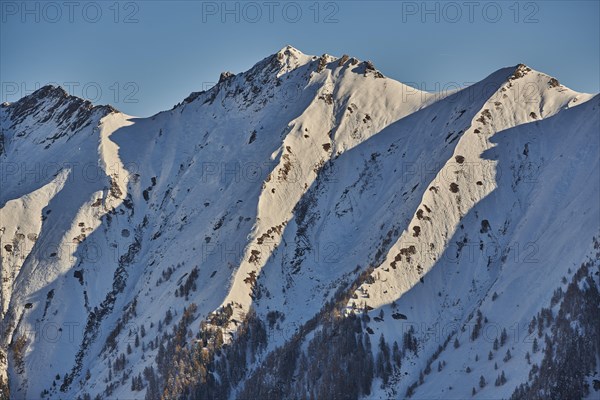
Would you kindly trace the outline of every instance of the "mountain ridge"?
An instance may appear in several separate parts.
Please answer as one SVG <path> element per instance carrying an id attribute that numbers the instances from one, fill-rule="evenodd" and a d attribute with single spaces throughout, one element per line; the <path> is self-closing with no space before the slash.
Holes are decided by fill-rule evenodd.
<path id="1" fill-rule="evenodd" d="M 598 96 L 577 93 L 559 84 L 557 80 L 521 64 L 501 69 L 472 86 L 440 96 L 415 90 L 382 75 L 371 64 L 347 57 L 307 56 L 288 45 L 241 74 L 222 74 L 217 85 L 149 118 L 137 118 L 78 99 L 63 103 L 65 90 L 44 88 L 45 99 L 60 99 L 12 118 L 13 105 L 3 106 L 0 113 L 4 147 L 3 192 L 0 202 L 2 269 L 3 369 L 15 398 L 76 396 L 129 397 L 213 396 L 219 399 L 251 394 L 251 380 L 264 398 L 275 397 L 266 375 L 287 383 L 290 372 L 306 387 L 306 396 L 330 397 L 325 377 L 305 375 L 300 365 L 314 359 L 321 332 L 351 323 L 362 343 L 373 335 L 372 363 L 385 356 L 385 346 L 375 346 L 380 334 L 389 343 L 403 344 L 405 331 L 395 332 L 397 321 L 432 326 L 436 323 L 467 324 L 482 306 L 488 318 L 506 327 L 506 315 L 493 307 L 513 307 L 505 295 L 493 300 L 492 288 L 532 284 L 538 275 L 517 272 L 525 257 L 510 257 L 537 249 L 535 266 L 552 262 L 539 249 L 562 261 L 530 295 L 527 312 L 515 311 L 521 325 L 561 282 L 559 275 L 586 256 L 599 211 L 576 194 L 578 189 L 594 200 L 599 186 L 591 184 L 599 168 L 597 154 Z M 442 385 L 460 385 L 451 397 L 471 396 L 469 374 L 461 371 L 466 346 L 440 351 L 454 367 L 435 381 L 419 376 L 440 343 L 419 337 L 414 352 L 402 350 L 402 364 L 373 371 L 367 386 L 353 389 L 349 397 L 387 397 L 410 392 L 433 397 L 449 396 Z M 508 384 L 475 392 L 506 397 L 529 377 L 522 364 L 524 344 L 520 342 L 513 349 L 521 375 L 508 375 Z M 551 209 L 556 221 L 574 221 L 580 230 L 565 234 L 542 212 Z M 286 348 L 298 353 L 274 370 L 270 360 Z M 57 325 L 66 331 L 53 342 L 38 329 Z M 289 383 L 277 387 L 289 395 L 298 394 L 302 387 Z M 570 234 L 581 238 L 580 245 L 566 248 Z M 490 261 L 486 252 L 496 244 L 501 253 Z M 483 354 L 486 343 L 474 340 L 468 344 Z M 493 371 L 487 361 L 481 368 L 489 379 Z M 556 239 L 565 244 L 559 253 L 551 243 Z M 81 120 L 79 110 L 97 110 Z M 360 351 L 361 358 L 368 364 L 369 352 Z M 567 139 L 558 133 L 576 129 Z M 37 154 L 33 165 L 26 154 Z M 80 106 L 67 112 L 71 103 Z"/>

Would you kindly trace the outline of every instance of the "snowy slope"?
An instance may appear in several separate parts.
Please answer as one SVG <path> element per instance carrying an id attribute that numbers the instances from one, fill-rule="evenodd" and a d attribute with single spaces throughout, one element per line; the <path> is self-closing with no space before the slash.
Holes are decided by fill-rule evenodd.
<path id="1" fill-rule="evenodd" d="M 550 77 L 522 65 L 499 70 L 473 86 L 443 97 L 421 92 L 383 76 L 372 64 L 349 57 L 308 56 L 289 46 L 240 74 L 224 73 L 213 89 L 194 93 L 172 109 L 144 119 L 127 116 L 108 106 L 95 107 L 54 87 L 45 87 L 24 99 L 0 107 L 2 179 L 0 222 L 3 332 L 1 358 L 13 398 L 70 398 L 87 395 L 109 398 L 152 398 L 207 387 L 193 376 L 172 373 L 174 366 L 165 364 L 165 351 L 178 339 L 177 359 L 183 348 L 206 350 L 199 367 L 191 357 L 177 361 L 180 370 L 211 371 L 219 397 L 240 397 L 255 373 L 268 369 L 267 356 L 298 339 L 307 353 L 324 305 L 346 292 L 345 315 L 360 314 L 366 305 L 372 318 L 364 325 L 375 344 L 382 333 L 388 342 L 400 342 L 411 323 L 417 330 L 419 354 L 405 353 L 403 365 L 382 388 L 380 377 L 374 378 L 368 398 L 403 397 L 438 346 L 470 324 L 479 309 L 493 327 L 525 326 L 551 298 L 563 275 L 586 260 L 598 229 L 598 96 L 575 93 Z M 490 340 L 467 340 L 464 333 L 458 347 L 449 346 L 440 354 L 446 362 L 441 379 L 429 374 L 413 391 L 418 398 L 468 397 L 480 374 L 495 378 L 492 362 L 487 360 Z M 219 361 L 231 363 L 218 347 L 238 347 L 246 334 L 239 329 L 256 315 L 266 337 L 260 351 L 242 364 L 249 369 L 228 379 L 227 390 L 221 390 L 232 366 L 215 368 Z M 476 390 L 482 398 L 507 397 L 529 377 L 523 356 L 530 344 L 515 333 L 508 384 Z M 435 326 L 447 328 L 432 338 L 420 333 Z M 150 366 L 156 369 L 157 380 L 147 372 Z M 475 372 L 463 372 L 468 363 Z"/>
<path id="2" fill-rule="evenodd" d="M 529 371 L 523 356 L 531 349 L 532 338 L 526 331 L 532 316 L 549 303 L 554 290 L 561 285 L 561 279 L 587 259 L 593 243 L 591 238 L 598 235 L 598 180 L 598 96 L 581 106 L 541 121 L 503 129 L 482 141 L 479 137 L 465 135 L 458 145 L 455 153 L 475 162 L 471 170 L 455 165 L 447 168 L 460 172 L 446 180 L 440 178 L 429 185 L 440 189 L 427 192 L 419 208 L 427 206 L 432 210 L 427 221 L 414 217 L 402 238 L 392 247 L 384 266 L 404 248 L 413 245 L 418 249 L 410 262 L 398 261 L 398 270 L 377 268 L 378 279 L 371 285 L 363 285 L 360 291 L 374 294 L 365 302 L 375 308 L 374 316 L 382 309 L 387 316 L 399 311 L 408 317 L 398 325 L 407 330 L 412 324 L 423 339 L 420 345 L 427 356 L 416 362 L 420 369 L 426 369 L 425 361 L 448 336 L 464 344 L 456 349 L 450 347 L 438 356 L 448 360 L 443 380 L 432 376 L 415 393 L 416 398 L 464 398 L 471 395 L 471 387 L 477 387 L 480 374 L 495 380 L 494 362 L 486 359 L 502 329 L 510 332 L 508 340 L 514 360 L 507 368 L 509 383 L 501 388 L 488 388 L 480 393 L 483 398 L 508 397 Z M 377 337 L 380 331 L 390 340 L 402 340 L 402 331 L 395 326 L 375 323 L 371 325 Z M 469 335 L 476 321 L 477 309 L 489 320 L 482 328 L 486 335 L 472 341 Z M 414 237 L 413 225 L 422 227 L 418 238 Z M 458 183 L 458 194 L 449 190 L 449 184 Z M 405 381 L 399 385 L 401 394 L 411 382 Z M 473 371 L 469 374 L 464 372 L 468 365 Z M 484 361 L 474 362 L 475 354 Z M 428 338 L 427 329 L 436 332 Z M 572 240 L 583 236 L 589 240 Z M 395 300 L 396 308 L 389 306 Z M 447 392 L 451 385 L 455 391 Z M 427 246 L 433 242 L 433 250 Z"/>

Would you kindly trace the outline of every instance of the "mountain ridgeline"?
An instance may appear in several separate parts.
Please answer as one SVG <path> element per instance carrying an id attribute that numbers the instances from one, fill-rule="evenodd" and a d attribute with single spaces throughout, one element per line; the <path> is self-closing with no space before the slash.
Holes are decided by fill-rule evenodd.
<path id="1" fill-rule="evenodd" d="M 61 87 L 46 86 L 17 101 L 0 105 L 0 262 L 1 288 L 0 398 L 87 399 L 288 399 L 509 398 L 513 399 L 594 398 L 600 395 L 600 96 L 574 92 L 551 77 L 523 65 L 500 69 L 472 86 L 447 93 L 426 93 L 386 77 L 370 62 L 346 56 L 307 56 L 289 45 L 241 74 L 223 73 L 214 88 L 193 93 L 170 110 L 142 119 L 68 95 Z"/>

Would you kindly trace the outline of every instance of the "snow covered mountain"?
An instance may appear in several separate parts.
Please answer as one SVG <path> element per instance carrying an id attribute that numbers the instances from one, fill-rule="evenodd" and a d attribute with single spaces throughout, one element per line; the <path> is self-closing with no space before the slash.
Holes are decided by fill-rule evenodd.
<path id="1" fill-rule="evenodd" d="M 443 96 L 422 92 L 384 76 L 372 64 L 349 57 L 307 56 L 289 45 L 241 74 L 224 73 L 213 89 L 193 93 L 173 109 L 145 119 L 125 115 L 109 106 L 95 106 L 51 85 L 0 109 L 0 196 L 1 312 L 0 391 L 11 398 L 307 398 L 557 398 L 598 396 L 600 389 L 600 135 L 600 96 L 573 92 L 551 77 L 522 65 L 500 69 L 475 85 Z"/>

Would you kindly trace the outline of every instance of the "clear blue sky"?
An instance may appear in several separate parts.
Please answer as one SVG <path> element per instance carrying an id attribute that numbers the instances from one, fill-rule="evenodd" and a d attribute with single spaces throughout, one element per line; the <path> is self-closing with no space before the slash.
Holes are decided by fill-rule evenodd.
<path id="1" fill-rule="evenodd" d="M 62 0 L 54 2 L 1 0 L 0 61 L 1 101 L 15 101 L 36 87 L 51 82 L 63 85 L 73 94 L 92 99 L 96 103 L 110 103 L 128 114 L 147 116 L 172 107 L 191 92 L 207 88 L 216 82 L 221 71 L 241 72 L 289 43 L 307 54 L 351 55 L 363 60 L 370 60 L 387 76 L 432 91 L 455 82 L 461 85 L 479 80 L 501 67 L 523 63 L 556 77 L 564 84 L 576 90 L 593 93 L 600 92 L 600 14 L 599 1 L 473 2 L 472 7 L 462 0 L 454 2 L 366 1 L 271 1 L 242 2 L 146 1 L 79 1 L 73 6 L 65 5 Z"/>

